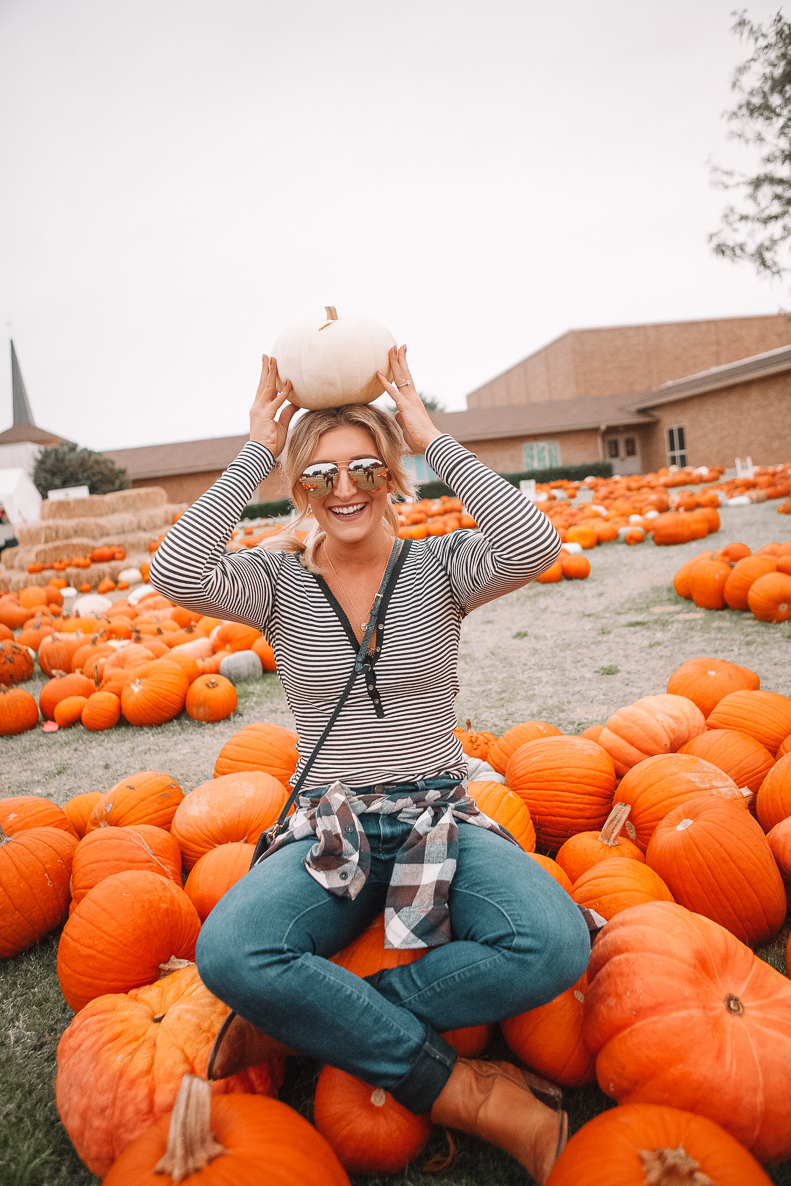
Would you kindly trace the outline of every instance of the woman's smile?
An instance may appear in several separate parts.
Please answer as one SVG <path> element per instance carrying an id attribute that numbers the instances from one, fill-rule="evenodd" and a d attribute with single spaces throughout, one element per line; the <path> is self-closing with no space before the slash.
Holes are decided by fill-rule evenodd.
<path id="1" fill-rule="evenodd" d="M 368 504 L 363 502 L 351 504 L 326 507 L 335 517 L 344 519 L 348 521 L 355 521 L 360 518 L 365 509 Z"/>

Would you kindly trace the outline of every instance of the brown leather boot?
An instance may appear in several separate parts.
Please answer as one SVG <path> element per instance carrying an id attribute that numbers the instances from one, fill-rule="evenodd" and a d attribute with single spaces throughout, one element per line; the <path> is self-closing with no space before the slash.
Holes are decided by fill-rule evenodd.
<path id="1" fill-rule="evenodd" d="M 232 1011 L 226 1018 L 215 1039 L 209 1056 L 206 1078 L 211 1081 L 228 1077 L 274 1057 L 289 1055 L 295 1053 Z"/>
<path id="2" fill-rule="evenodd" d="M 459 1058 L 446 1084 L 433 1106 L 430 1116 L 433 1122 L 477 1136 L 503 1149 L 517 1159 L 541 1186 L 546 1183 L 548 1176 L 567 1140 L 568 1124 L 566 1112 L 550 1109 L 533 1094 L 519 1068 L 508 1062 L 491 1062 Z"/>

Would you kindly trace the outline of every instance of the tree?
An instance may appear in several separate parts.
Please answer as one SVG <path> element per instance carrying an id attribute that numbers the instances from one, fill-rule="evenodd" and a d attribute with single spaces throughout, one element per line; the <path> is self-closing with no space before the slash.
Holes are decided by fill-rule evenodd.
<path id="1" fill-rule="evenodd" d="M 732 126 L 730 138 L 757 149 L 760 157 L 754 177 L 738 171 L 714 167 L 712 179 L 717 188 L 738 193 L 741 199 L 724 210 L 719 231 L 708 237 L 714 252 L 726 259 L 751 262 L 759 273 L 780 277 L 791 271 L 791 23 L 779 11 L 764 27 L 749 20 L 745 12 L 737 13 L 733 31 L 752 44 L 752 55 L 737 68 L 730 87 L 739 98 L 735 106 L 723 116 Z"/>
<path id="2" fill-rule="evenodd" d="M 34 465 L 33 481 L 43 499 L 47 498 L 48 491 L 87 484 L 90 494 L 102 494 L 129 488 L 131 484 L 126 469 L 120 468 L 111 460 L 100 453 L 79 446 L 72 442 L 62 442 L 55 447 L 42 449 Z"/>

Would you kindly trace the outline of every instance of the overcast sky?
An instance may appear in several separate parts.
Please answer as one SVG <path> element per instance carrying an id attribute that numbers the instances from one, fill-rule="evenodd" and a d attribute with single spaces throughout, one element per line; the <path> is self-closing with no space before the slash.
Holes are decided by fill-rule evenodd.
<path id="1" fill-rule="evenodd" d="M 712 256 L 706 240 L 726 199 L 709 185 L 707 159 L 739 160 L 720 113 L 733 103 L 729 78 L 748 50 L 731 32 L 733 0 L 397 0 L 0 0 L 0 431 L 12 422 L 8 335 L 13 336 L 38 425 L 97 449 L 244 433 L 263 353 L 288 322 L 322 314 L 325 304 L 377 317 L 407 344 L 418 388 L 460 409 L 467 393 L 569 328 L 776 312 L 785 299 L 782 288 Z M 750 16 L 763 21 L 779 4 L 746 0 Z"/>

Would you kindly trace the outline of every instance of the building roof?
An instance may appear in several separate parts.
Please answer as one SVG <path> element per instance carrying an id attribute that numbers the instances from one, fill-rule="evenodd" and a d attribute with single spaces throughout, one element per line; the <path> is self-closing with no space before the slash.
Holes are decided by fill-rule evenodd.
<path id="1" fill-rule="evenodd" d="M 714 367 L 682 379 L 670 381 L 655 389 L 637 396 L 623 397 L 630 406 L 637 409 L 645 409 L 692 396 L 784 372 L 791 371 L 791 346 L 782 346 L 738 361 Z"/>
<path id="2" fill-rule="evenodd" d="M 438 428 L 448 433 L 461 442 L 530 435 L 541 433 L 575 431 L 653 423 L 653 417 L 624 404 L 629 397 L 611 396 L 585 396 L 568 399 L 494 406 L 457 412 L 433 413 L 432 417 Z"/>
<path id="3" fill-rule="evenodd" d="M 102 451 L 104 455 L 126 470 L 131 480 L 150 479 L 175 475 L 223 470 L 234 460 L 248 439 L 248 434 L 233 436 Z"/>

